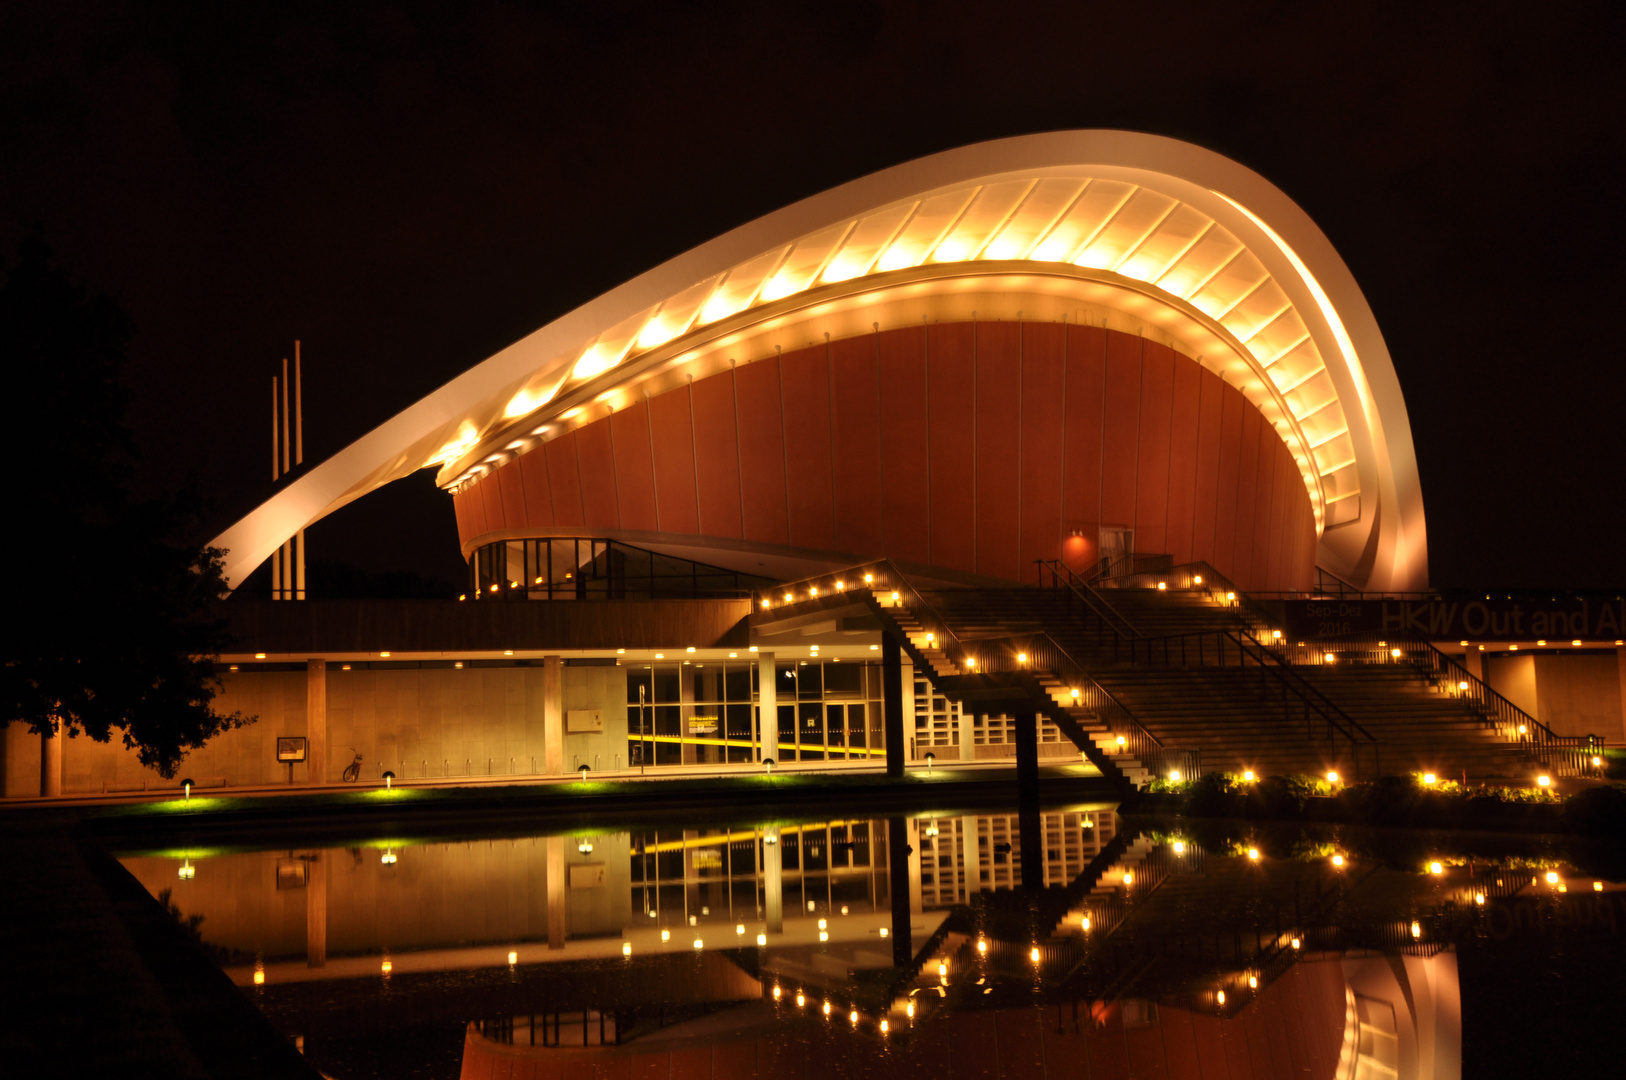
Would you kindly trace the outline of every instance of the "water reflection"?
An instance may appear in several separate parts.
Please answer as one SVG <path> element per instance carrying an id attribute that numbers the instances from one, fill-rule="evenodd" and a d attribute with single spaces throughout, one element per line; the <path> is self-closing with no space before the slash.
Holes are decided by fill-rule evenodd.
<path id="1" fill-rule="evenodd" d="M 1357 833 L 1255 835 L 1238 826 L 1209 826 L 1199 833 L 1125 823 L 1110 806 L 1084 806 L 1024 814 L 945 814 L 438 842 L 396 837 L 347 848 L 219 853 L 196 851 L 130 853 L 124 864 L 201 933 L 226 970 L 331 1075 L 557 1076 L 562 1068 L 724 1076 L 811 1074 L 833 1067 L 942 1075 L 1452 1077 L 1462 1073 L 1464 1006 L 1458 963 L 1552 928 L 1614 937 L 1616 887 L 1541 853 L 1472 854 L 1418 834 L 1378 842 Z"/>

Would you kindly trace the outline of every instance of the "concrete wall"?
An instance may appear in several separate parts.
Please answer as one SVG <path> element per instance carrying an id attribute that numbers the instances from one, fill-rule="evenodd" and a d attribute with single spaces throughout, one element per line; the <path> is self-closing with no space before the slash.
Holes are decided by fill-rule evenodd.
<path id="1" fill-rule="evenodd" d="M 330 663 L 327 669 L 329 782 L 337 781 L 357 749 L 364 755 L 362 778 L 375 779 L 387 768 L 402 777 L 527 774 L 541 770 L 544 758 L 543 667 L 344 670 Z M 242 672 L 225 676 L 216 708 L 258 716 L 257 722 L 222 736 L 186 757 L 179 774 L 207 785 L 222 779 L 233 786 L 287 783 L 288 767 L 275 761 L 276 737 L 307 735 L 305 672 Z M 563 760 L 567 768 L 598 755 L 604 770 L 626 759 L 626 685 L 624 668 L 609 666 L 565 666 L 563 692 L 565 709 L 601 709 L 606 723 L 603 735 L 565 735 Z M 143 766 L 116 738 L 105 745 L 82 737 L 66 740 L 63 757 L 63 794 L 97 793 L 109 787 L 174 786 Z M 15 723 L 4 731 L 4 794 L 10 798 L 39 795 L 40 740 Z M 293 783 L 306 782 L 306 765 L 294 765 Z"/>
<path id="2" fill-rule="evenodd" d="M 1609 743 L 1620 743 L 1626 736 L 1623 726 L 1619 660 L 1614 653 L 1588 653 L 1534 656 L 1538 718 L 1562 735 L 1600 735 Z"/>
<path id="3" fill-rule="evenodd" d="M 1623 718 L 1623 694 L 1621 662 L 1615 652 L 1574 652 L 1486 656 L 1484 668 L 1486 682 L 1510 701 L 1561 735 L 1598 735 L 1614 746 L 1626 741 L 1626 722 Z"/>

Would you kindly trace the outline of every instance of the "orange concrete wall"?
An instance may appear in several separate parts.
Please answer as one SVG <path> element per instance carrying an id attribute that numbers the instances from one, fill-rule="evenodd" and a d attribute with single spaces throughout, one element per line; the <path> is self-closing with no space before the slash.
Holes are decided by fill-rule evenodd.
<path id="1" fill-rule="evenodd" d="M 830 342 L 751 362 L 633 405 L 546 443 L 499 468 L 454 497 L 465 551 L 488 535 L 509 530 L 636 530 L 725 538 L 837 552 L 857 559 L 881 556 L 1012 580 L 1035 581 L 1035 558 L 1062 558 L 1079 567 L 1094 562 L 1100 525 L 1132 526 L 1140 553 L 1171 553 L 1177 563 L 1205 559 L 1246 590 L 1306 588 L 1313 578 L 1316 537 L 1309 498 L 1287 448 L 1239 390 L 1168 347 L 1120 332 L 1054 323 L 962 322 L 888 331 Z"/>

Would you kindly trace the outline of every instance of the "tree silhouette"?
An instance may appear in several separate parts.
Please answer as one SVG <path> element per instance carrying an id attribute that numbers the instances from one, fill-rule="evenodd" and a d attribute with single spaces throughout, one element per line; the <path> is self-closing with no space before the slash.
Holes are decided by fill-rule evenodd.
<path id="1" fill-rule="evenodd" d="M 210 706 L 219 688 L 212 659 L 231 639 L 212 603 L 224 590 L 219 551 L 187 542 L 201 517 L 201 502 L 192 490 L 138 500 L 131 490 L 136 452 L 125 419 L 128 395 L 119 378 L 133 324 L 112 298 L 89 293 L 54 264 L 47 245 L 35 238 L 21 243 L 15 258 L 0 262 L 6 273 L 0 288 L 0 362 L 6 375 L 3 409 L 13 456 L 6 496 L 11 524 L 0 532 L 6 580 L 6 618 L 0 621 L 0 723 L 25 723 L 37 734 L 54 730 L 108 742 L 117 731 L 144 764 L 172 778 L 185 754 L 221 732 L 253 721 L 239 714 L 221 715 Z"/>

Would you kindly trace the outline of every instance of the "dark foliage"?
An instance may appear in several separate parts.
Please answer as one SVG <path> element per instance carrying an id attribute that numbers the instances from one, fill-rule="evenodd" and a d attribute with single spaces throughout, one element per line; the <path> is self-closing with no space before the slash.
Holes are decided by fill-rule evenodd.
<path id="1" fill-rule="evenodd" d="M 124 418 L 128 399 L 119 377 L 132 324 L 113 300 L 86 291 L 55 266 L 43 242 L 24 242 L 0 286 L 0 360 L 6 373 L 5 424 L 17 459 L 8 496 L 16 517 L 0 537 L 8 580 L 0 675 L 0 723 L 22 722 L 38 733 L 59 729 L 107 742 L 117 732 L 144 764 L 171 778 L 186 753 L 220 732 L 250 721 L 239 715 L 221 716 L 210 707 L 218 687 L 211 658 L 228 642 L 225 624 L 211 612 L 211 602 L 223 591 L 218 552 L 187 541 L 202 509 L 191 491 L 139 499 L 131 493 L 135 452 Z"/>

